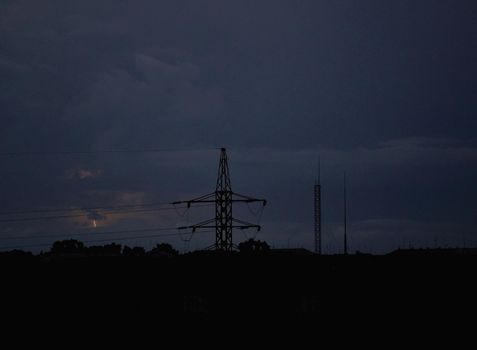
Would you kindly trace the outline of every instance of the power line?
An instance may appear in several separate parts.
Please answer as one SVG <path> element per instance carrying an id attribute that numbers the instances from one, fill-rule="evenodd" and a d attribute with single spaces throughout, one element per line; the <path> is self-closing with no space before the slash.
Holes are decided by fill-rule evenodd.
<path id="1" fill-rule="evenodd" d="M 112 212 L 110 211 L 106 212 L 90 213 L 70 215 L 45 216 L 39 217 L 13 218 L 15 219 L 0 219 L 0 223 L 11 222 L 19 222 L 34 221 L 51 220 L 55 220 L 68 218 L 89 217 L 95 214 L 102 215 L 114 215 L 123 214 L 138 213 L 153 212 L 163 210 L 172 210 L 175 208 L 155 208 L 153 209 L 132 210 L 126 211 L 116 211 Z"/>
<path id="2" fill-rule="evenodd" d="M 142 207 L 158 206 L 165 205 L 169 205 L 169 203 L 165 202 L 163 203 L 157 203 L 135 204 L 129 205 L 107 206 L 86 207 L 70 208 L 63 208 L 41 209 L 27 209 L 8 211 L 4 211 L 0 212 L 0 215 L 11 215 L 33 213 L 41 213 L 60 212 L 77 211 L 100 210 L 111 210 L 127 208 Z"/>
<path id="3" fill-rule="evenodd" d="M 4 152 L 0 152 L 0 156 L 37 156 L 60 155 L 86 155 L 114 153 L 128 153 L 132 154 L 137 153 L 151 153 L 174 152 L 186 152 L 202 150 L 207 151 L 212 150 L 216 150 L 219 148 L 204 148 L 186 149 L 176 148 L 178 149 L 170 148 L 150 148 L 148 149 L 120 149 L 98 150 L 92 150 L 88 151 L 84 150 L 76 151 L 20 151 Z"/>
<path id="4" fill-rule="evenodd" d="M 69 215 L 42 216 L 38 217 L 28 217 L 20 218 L 4 219 L 0 219 L 0 223 L 24 222 L 31 221 L 53 220 L 57 220 L 61 219 L 72 218 L 87 217 L 94 216 L 94 214 L 101 215 L 114 215 L 123 214 L 140 213 L 155 212 L 157 211 L 168 210 L 187 209 L 187 207 L 171 207 L 167 208 L 157 208 L 147 209 L 131 210 L 109 211 L 103 212 L 105 211 L 100 211 L 96 213 L 73 214 Z M 199 207 L 211 206 L 210 204 L 206 205 L 202 205 Z"/>
<path id="5" fill-rule="evenodd" d="M 0 240 L 10 240 L 31 239 L 33 238 L 36 239 L 53 238 L 69 236 L 73 237 L 74 236 L 97 235 L 119 234 L 128 233 L 152 232 L 161 231 L 174 231 L 178 229 L 174 227 L 160 227 L 162 228 L 142 229 L 129 230 L 111 231 L 93 232 L 71 233 L 66 233 L 50 235 L 34 235 L 15 237 L 0 237 Z"/>

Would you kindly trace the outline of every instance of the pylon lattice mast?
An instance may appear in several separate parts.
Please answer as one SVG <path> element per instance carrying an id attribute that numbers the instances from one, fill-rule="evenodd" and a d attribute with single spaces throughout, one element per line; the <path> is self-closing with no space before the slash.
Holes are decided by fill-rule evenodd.
<path id="1" fill-rule="evenodd" d="M 321 184 L 315 184 L 314 189 L 314 233 L 315 253 L 322 255 L 322 219 L 321 196 Z"/>
<path id="2" fill-rule="evenodd" d="M 315 179 L 314 192 L 314 246 L 316 254 L 322 254 L 322 206 L 321 183 L 321 157 L 318 160 L 318 176 L 316 181 Z"/>
<path id="3" fill-rule="evenodd" d="M 189 209 L 193 204 L 204 203 L 215 203 L 215 218 L 198 223 L 194 225 L 179 227 L 180 230 L 186 229 L 190 229 L 194 232 L 198 229 L 215 229 L 216 233 L 216 239 L 215 244 L 210 247 L 217 250 L 228 251 L 232 251 L 234 247 L 232 233 L 233 229 L 247 229 L 252 228 L 261 229 L 260 225 L 250 223 L 234 218 L 232 214 L 233 204 L 235 202 L 251 203 L 256 202 L 262 202 L 264 207 L 266 204 L 266 200 L 243 195 L 232 191 L 226 148 L 222 148 L 220 158 L 216 187 L 216 191 L 187 201 L 178 201 L 171 204 L 186 204 Z"/>
<path id="4" fill-rule="evenodd" d="M 347 255 L 348 253 L 348 247 L 347 228 L 347 194 L 346 175 L 346 171 L 344 174 L 344 180 L 343 185 L 344 185 L 343 189 L 344 199 L 343 203 L 344 207 L 344 254 Z"/>

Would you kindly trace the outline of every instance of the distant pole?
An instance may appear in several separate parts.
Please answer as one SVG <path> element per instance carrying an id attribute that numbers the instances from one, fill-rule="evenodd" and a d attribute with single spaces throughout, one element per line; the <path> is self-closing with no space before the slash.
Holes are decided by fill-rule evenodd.
<path id="1" fill-rule="evenodd" d="M 314 233 L 315 253 L 321 255 L 322 253 L 322 217 L 321 194 L 321 161 L 319 158 L 318 163 L 318 177 L 315 181 L 314 192 Z"/>
<path id="2" fill-rule="evenodd" d="M 347 234 L 347 198 L 346 179 L 346 172 L 344 172 L 344 254 L 347 255 L 348 253 Z"/>

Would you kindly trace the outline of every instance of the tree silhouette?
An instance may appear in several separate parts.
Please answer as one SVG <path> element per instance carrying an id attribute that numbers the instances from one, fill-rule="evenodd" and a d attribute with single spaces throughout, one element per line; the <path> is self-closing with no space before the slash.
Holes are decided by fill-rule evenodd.
<path id="1" fill-rule="evenodd" d="M 270 250 L 270 246 L 264 241 L 249 239 L 249 240 L 242 242 L 238 245 L 238 248 L 241 253 L 252 253 L 268 251 Z"/>
<path id="2" fill-rule="evenodd" d="M 114 243 L 109 244 L 104 246 L 104 251 L 106 255 L 112 255 L 117 256 L 121 255 L 122 247 L 121 245 Z"/>
<path id="3" fill-rule="evenodd" d="M 176 256 L 180 253 L 169 244 L 167 243 L 161 243 L 156 245 L 152 250 L 148 252 L 149 255 L 156 256 Z"/>
<path id="4" fill-rule="evenodd" d="M 121 255 L 122 246 L 114 243 L 102 246 L 92 246 L 88 248 L 87 249 L 89 255 L 92 256 L 117 256 Z"/>
<path id="5" fill-rule="evenodd" d="M 51 249 L 51 253 L 54 254 L 79 254 L 84 253 L 85 249 L 84 245 L 82 242 L 72 239 L 70 240 L 66 240 L 58 241 L 54 242 L 54 243 Z"/>
<path id="6" fill-rule="evenodd" d="M 137 257 L 144 256 L 145 254 L 145 249 L 142 247 L 135 247 L 131 248 L 127 246 L 124 246 L 122 253 L 123 256 L 130 257 Z"/>

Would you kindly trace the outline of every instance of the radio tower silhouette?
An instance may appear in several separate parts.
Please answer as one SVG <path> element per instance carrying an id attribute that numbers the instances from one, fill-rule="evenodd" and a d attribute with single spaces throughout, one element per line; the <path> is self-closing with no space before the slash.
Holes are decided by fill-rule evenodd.
<path id="1" fill-rule="evenodd" d="M 346 172 L 344 172 L 343 185 L 343 189 L 344 199 L 343 197 L 344 213 L 343 211 L 344 217 L 343 216 L 344 221 L 344 255 L 348 255 L 348 246 L 347 227 L 347 193 L 346 176 Z"/>
<path id="2" fill-rule="evenodd" d="M 216 243 L 208 248 L 213 249 L 224 251 L 232 251 L 235 246 L 233 243 L 232 234 L 233 229 L 244 229 L 255 228 L 259 231 L 262 226 L 236 219 L 232 216 L 233 202 L 240 202 L 249 203 L 258 202 L 262 202 L 264 207 L 267 203 L 265 199 L 259 199 L 237 193 L 232 191 L 227 153 L 225 148 L 221 148 L 221 152 L 216 187 L 216 191 L 190 200 L 173 202 L 173 205 L 186 203 L 189 209 L 193 204 L 204 203 L 215 203 L 215 218 L 204 221 L 194 225 L 178 227 L 179 230 L 190 229 L 194 232 L 198 229 L 215 229 L 216 233 Z"/>

